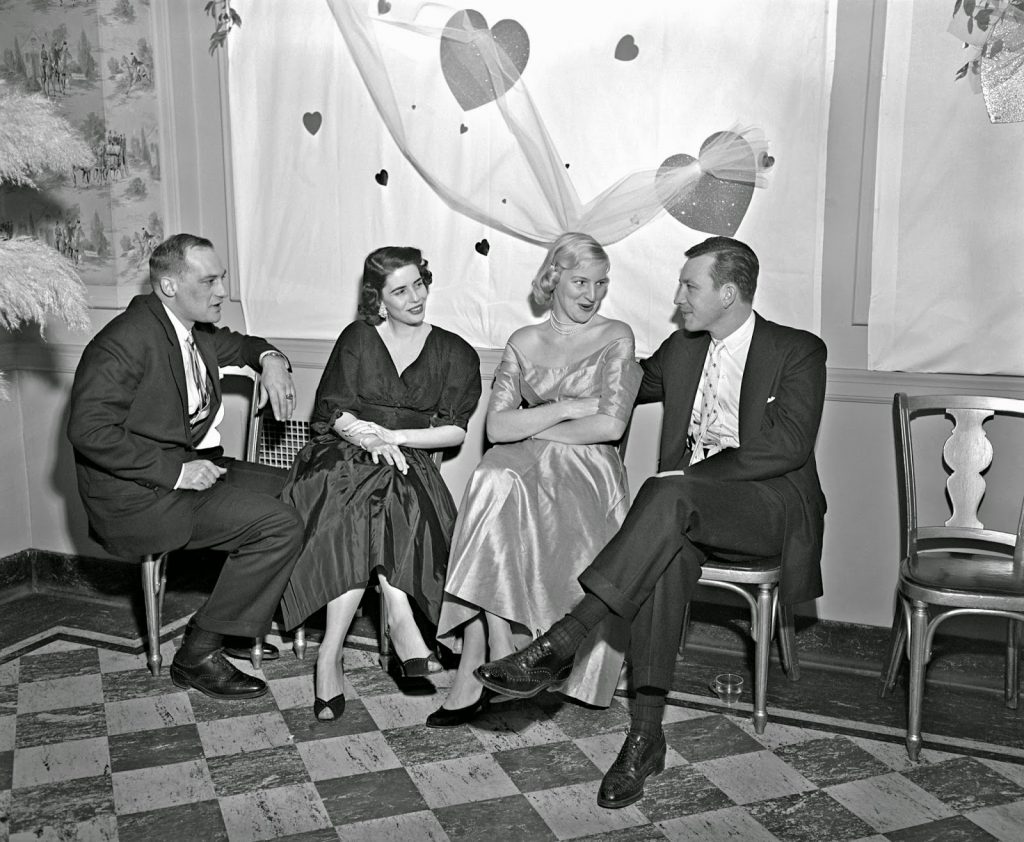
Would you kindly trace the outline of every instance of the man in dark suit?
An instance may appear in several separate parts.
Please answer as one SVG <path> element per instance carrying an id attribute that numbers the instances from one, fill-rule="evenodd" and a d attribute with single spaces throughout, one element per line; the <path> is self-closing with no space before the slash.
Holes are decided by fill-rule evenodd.
<path id="1" fill-rule="evenodd" d="M 211 548 L 229 553 L 212 594 L 191 620 L 170 670 L 173 683 L 218 698 L 248 698 L 265 694 L 267 684 L 236 669 L 223 656 L 224 637 L 251 638 L 265 635 L 301 546 L 302 524 L 296 511 L 276 498 L 283 484 L 283 471 L 224 458 L 217 426 L 223 414 L 218 367 L 244 364 L 262 370 L 262 381 L 277 418 L 290 418 L 295 395 L 287 359 L 265 340 L 216 327 L 226 293 L 226 271 L 209 240 L 179 233 L 157 246 L 149 260 L 152 294 L 138 296 L 95 336 L 83 352 L 72 390 L 68 437 L 74 448 L 79 489 L 93 532 L 112 554 L 131 556 L 181 549 Z"/>
<path id="2" fill-rule="evenodd" d="M 751 248 L 727 237 L 713 237 L 687 251 L 676 298 L 685 328 L 671 335 L 644 365 L 639 402 L 664 401 L 660 472 L 643 484 L 620 530 L 578 579 L 586 594 L 572 612 L 520 652 L 478 668 L 477 675 L 490 690 L 525 698 L 564 679 L 571 669 L 575 650 L 590 631 L 610 612 L 631 621 L 630 659 L 636 696 L 627 740 L 601 785 L 597 802 L 607 808 L 623 807 L 642 797 L 645 778 L 663 769 L 666 747 L 661 725 L 666 693 L 670 689 L 684 614 L 708 553 L 735 560 L 782 555 L 780 599 L 788 605 L 822 595 L 820 568 L 825 502 L 819 483 L 813 451 L 824 402 L 826 376 L 824 343 L 812 334 L 766 321 L 751 309 L 759 267 Z"/>

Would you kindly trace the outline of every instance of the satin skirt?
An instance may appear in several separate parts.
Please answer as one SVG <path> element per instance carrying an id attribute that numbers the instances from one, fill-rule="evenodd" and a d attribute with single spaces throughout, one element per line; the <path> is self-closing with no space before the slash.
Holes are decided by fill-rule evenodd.
<path id="1" fill-rule="evenodd" d="M 296 456 L 281 499 L 297 508 L 306 526 L 303 547 L 281 602 L 285 628 L 293 628 L 329 601 L 354 588 L 365 588 L 375 570 L 382 570 L 390 583 L 408 594 L 433 625 L 439 618 L 450 541 L 456 514 L 455 504 L 428 450 L 402 448 L 410 469 L 406 475 L 382 461 L 374 465 L 369 452 L 333 436 L 311 442 Z"/>
<path id="2" fill-rule="evenodd" d="M 630 506 L 625 471 L 616 449 L 609 445 L 573 445 L 535 440 L 491 447 L 475 470 L 466 489 L 456 522 L 437 639 L 455 651 L 461 651 L 461 626 L 483 610 L 510 621 L 519 647 L 549 628 L 579 601 L 583 594 L 576 578 L 617 530 Z M 611 617 L 592 633 L 578 652 L 573 674 L 556 690 L 590 704 L 607 707 L 618 682 L 628 636 L 628 626 L 619 618 Z"/>

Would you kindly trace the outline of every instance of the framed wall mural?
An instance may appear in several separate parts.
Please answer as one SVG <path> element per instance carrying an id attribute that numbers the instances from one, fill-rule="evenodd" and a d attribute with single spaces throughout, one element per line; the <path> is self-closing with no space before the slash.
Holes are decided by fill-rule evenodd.
<path id="1" fill-rule="evenodd" d="M 47 176 L 38 192 L 13 188 L 0 192 L 0 236 L 28 235 L 45 241 L 72 260 L 89 289 L 92 306 L 122 307 L 146 282 L 148 256 L 164 236 L 164 205 L 160 177 L 160 153 L 149 0 L 0 0 L 4 25 L 0 34 L 0 77 L 2 83 L 47 97 L 82 135 L 94 153 L 94 165 Z"/>

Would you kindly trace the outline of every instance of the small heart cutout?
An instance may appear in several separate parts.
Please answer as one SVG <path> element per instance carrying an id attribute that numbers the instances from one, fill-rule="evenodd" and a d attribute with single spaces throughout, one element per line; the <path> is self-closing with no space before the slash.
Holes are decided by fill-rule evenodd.
<path id="1" fill-rule="evenodd" d="M 376 174 L 375 173 L 375 178 L 376 182 L 382 186 L 387 186 L 389 178 L 389 175 L 386 169 L 383 169 Z"/>
<path id="2" fill-rule="evenodd" d="M 388 0 L 378 0 L 377 6 L 378 12 L 381 15 L 387 14 L 391 10 L 392 6 Z"/>
<path id="3" fill-rule="evenodd" d="M 486 256 L 489 254 L 490 246 L 489 241 L 485 238 L 475 244 L 475 249 L 480 255 Z"/>
<path id="4" fill-rule="evenodd" d="M 302 117 L 302 122 L 306 130 L 312 135 L 316 135 L 320 128 L 322 123 L 322 116 L 320 112 L 306 112 Z"/>
<path id="5" fill-rule="evenodd" d="M 616 46 L 614 55 L 615 59 L 622 61 L 631 61 L 638 57 L 639 50 L 635 43 L 633 35 L 627 34 L 620 39 Z"/>
<path id="6" fill-rule="evenodd" d="M 464 134 L 468 131 L 468 127 L 464 124 L 460 124 L 460 134 Z"/>
<path id="7" fill-rule="evenodd" d="M 530 43 L 525 29 L 516 21 L 509 19 L 499 21 L 489 29 L 483 15 L 473 9 L 457 11 L 445 24 L 445 29 L 459 33 L 459 38 L 442 34 L 440 45 L 440 58 L 442 73 L 449 88 L 463 111 L 469 111 L 496 99 L 497 93 L 486 64 L 476 43 L 465 36 L 472 30 L 480 30 L 495 43 L 498 53 L 498 62 L 501 67 L 503 90 L 509 88 L 519 79 L 529 59 Z"/>
<path id="8" fill-rule="evenodd" d="M 663 204 L 667 211 L 681 223 L 695 230 L 716 235 L 730 236 L 735 233 L 745 215 L 753 194 L 754 184 L 740 181 L 725 181 L 705 172 L 701 174 L 692 190 L 679 199 L 663 195 Z M 721 143 L 725 140 L 741 145 L 749 155 L 749 170 L 752 175 L 757 171 L 753 150 L 740 135 L 729 132 L 718 132 L 708 137 L 701 146 L 701 154 L 714 142 Z M 656 179 L 656 186 L 671 170 L 691 165 L 695 159 L 687 154 L 678 154 L 669 157 L 660 165 Z"/>

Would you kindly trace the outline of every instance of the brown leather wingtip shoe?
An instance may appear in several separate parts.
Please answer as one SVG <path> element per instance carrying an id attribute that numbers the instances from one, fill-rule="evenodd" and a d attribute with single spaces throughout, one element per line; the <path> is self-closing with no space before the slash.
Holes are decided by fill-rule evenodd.
<path id="1" fill-rule="evenodd" d="M 259 678 L 249 675 L 239 670 L 227 661 L 221 652 L 217 650 L 207 655 L 194 664 L 186 664 L 176 655 L 169 672 L 172 681 L 175 685 L 184 689 L 195 689 L 215 699 L 227 700 L 255 698 L 264 695 L 268 689 L 267 684 Z"/>
<path id="2" fill-rule="evenodd" d="M 547 635 L 541 635 L 522 650 L 499 660 L 485 664 L 475 670 L 474 674 L 484 686 L 498 693 L 516 698 L 529 698 L 549 687 L 565 680 L 572 671 L 574 656 L 560 656 L 554 650 Z"/>
<path id="3" fill-rule="evenodd" d="M 610 809 L 618 809 L 634 803 L 643 796 L 645 779 L 651 775 L 660 773 L 665 769 L 666 741 L 663 733 L 656 738 L 640 734 L 629 733 L 616 759 L 602 780 L 597 799 L 599 806 Z"/>

